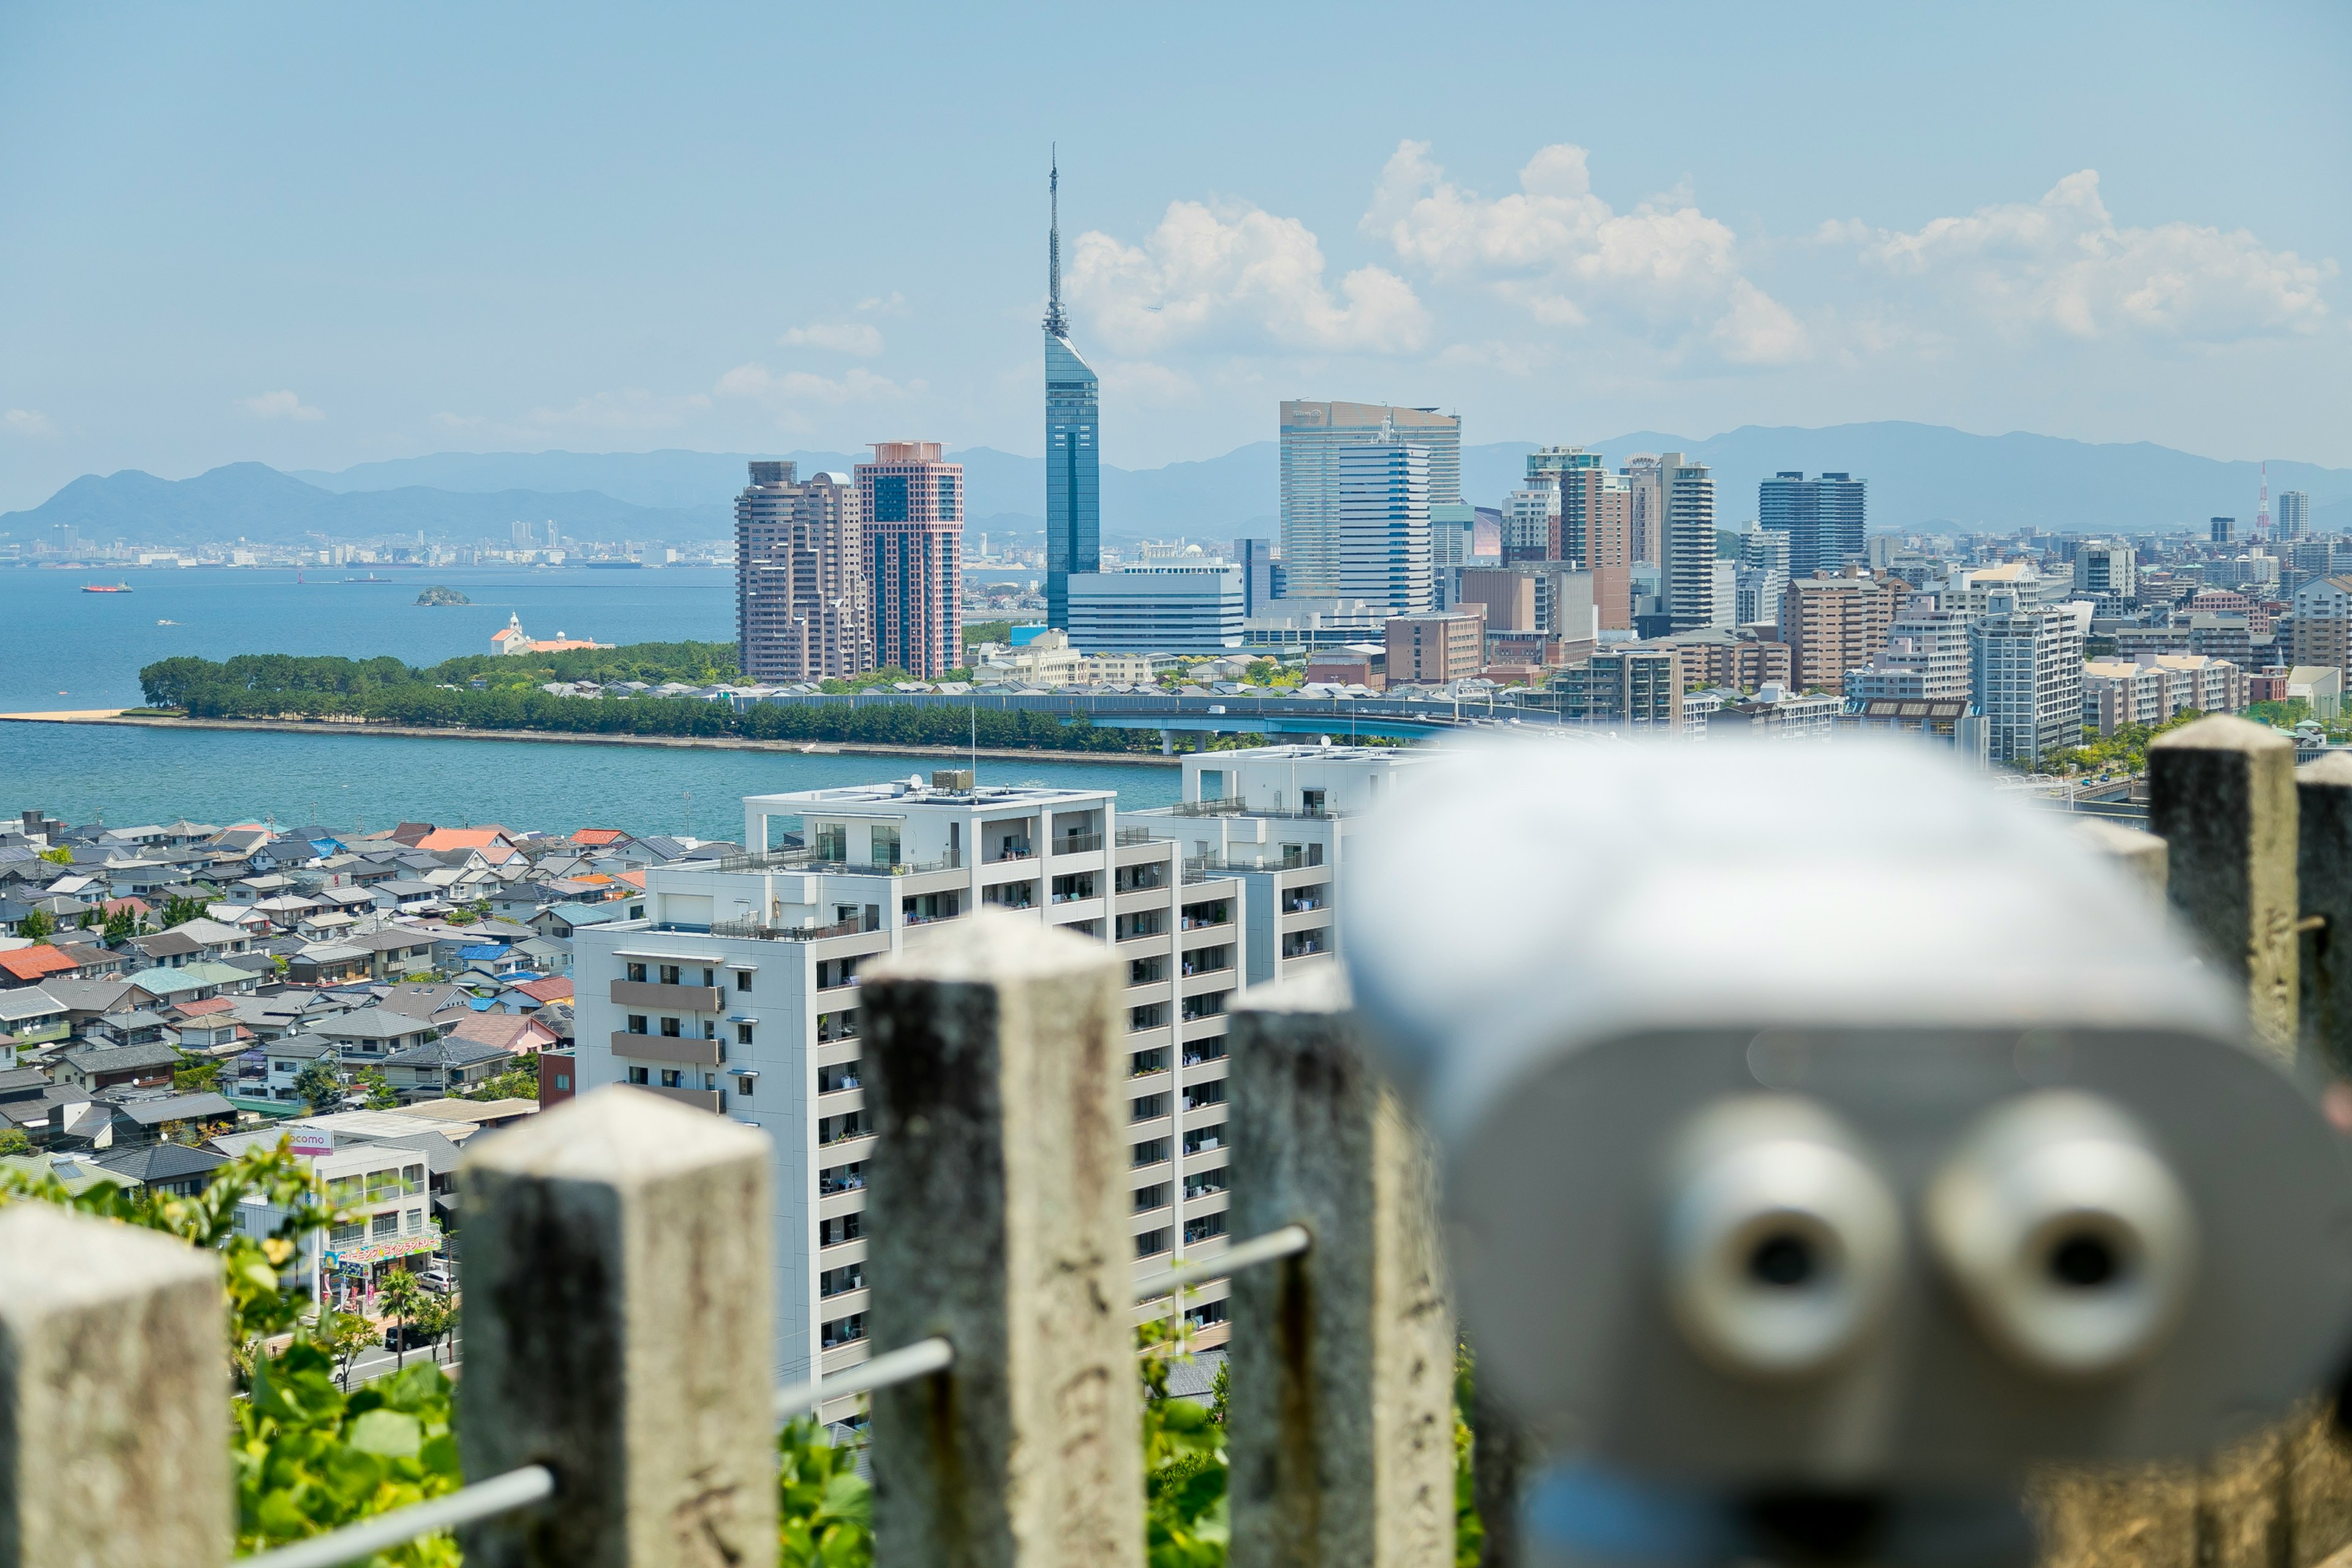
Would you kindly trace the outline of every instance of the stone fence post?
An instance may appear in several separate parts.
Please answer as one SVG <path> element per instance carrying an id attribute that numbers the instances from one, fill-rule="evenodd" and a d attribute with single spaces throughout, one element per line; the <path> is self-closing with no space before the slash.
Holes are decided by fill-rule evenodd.
<path id="1" fill-rule="evenodd" d="M 2077 837 L 2094 850 L 2109 859 L 2160 908 L 2168 901 L 2168 856 L 2165 841 L 2152 834 L 2105 820 L 2089 817 L 2074 825 Z"/>
<path id="2" fill-rule="evenodd" d="M 2242 719 L 2215 714 L 2158 737 L 2148 748 L 2151 830 L 2167 842 L 2171 904 L 2204 941 L 2212 959 L 2246 985 L 2250 1024 L 2258 1044 L 2291 1062 L 2296 1047 L 2297 972 L 2297 812 L 2294 742 L 2272 729 Z"/>
<path id="3" fill-rule="evenodd" d="M 468 1152 L 459 1170 L 467 1202 L 467 1353 L 457 1413 L 465 1473 L 476 1480 L 533 1463 L 555 1471 L 557 1494 L 547 1505 L 480 1522 L 459 1532 L 467 1568 L 682 1568 L 774 1560 L 777 1487 L 770 1376 L 774 1290 L 769 1146 L 761 1133 L 634 1088 L 609 1086 L 526 1121 Z"/>
<path id="4" fill-rule="evenodd" d="M 2303 1048 L 2315 1053 L 2319 1066 L 2332 1077 L 2352 1077 L 2352 752 L 2332 752 L 2295 771 L 2298 828 L 2297 884 L 2303 921 L 2299 922 Z"/>
<path id="5" fill-rule="evenodd" d="M 1426 1138 L 1357 1045 L 1344 975 L 1332 965 L 1297 981 L 1245 993 L 1230 1026 L 1234 1086 L 1233 1233 L 1243 1237 L 1300 1223 L 1314 1238 L 1307 1253 L 1234 1277 L 1229 1409 L 1231 1562 L 1239 1568 L 1448 1568 L 1454 1560 L 1454 1327 L 1434 1221 L 1433 1160 Z"/>
<path id="6" fill-rule="evenodd" d="M 865 971 L 866 1086 L 886 1157 L 876 1160 L 867 1190 L 872 1340 L 888 1348 L 941 1335 L 955 1352 L 946 1371 L 875 1394 L 872 1413 L 877 1563 L 929 1568 L 1141 1568 L 1143 1501 L 1124 1112 L 1118 1088 L 1125 1068 L 1118 961 L 1103 945 L 986 910 L 945 929 L 920 950 Z"/>
<path id="7" fill-rule="evenodd" d="M 0 1562 L 15 1568 L 79 1568 L 83 1564 L 144 1563 L 214 1568 L 229 1562 L 235 1531 L 225 1310 L 219 1259 L 173 1238 L 26 1202 L 0 1210 Z"/>

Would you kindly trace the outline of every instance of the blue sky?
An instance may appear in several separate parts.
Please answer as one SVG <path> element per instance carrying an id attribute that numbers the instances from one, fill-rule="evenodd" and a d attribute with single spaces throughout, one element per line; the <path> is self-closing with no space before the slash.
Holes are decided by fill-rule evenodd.
<path id="1" fill-rule="evenodd" d="M 1106 375 L 1106 456 L 1128 467 L 1209 456 L 1272 434 L 1282 396 L 1379 397 L 1458 408 L 1473 442 L 1894 418 L 2352 465 L 2352 8 L 2334 0 L 2234 5 L 2042 4 L 2034 5 L 1265 7 L 811 7 L 800 6 L 0 6 L 0 508 L 31 504 L 76 474 L 134 466 L 173 478 L 242 458 L 312 468 L 441 449 L 842 448 L 907 435 L 1037 452 L 1046 146 L 1063 147 L 1066 260 L 1078 342 Z"/>

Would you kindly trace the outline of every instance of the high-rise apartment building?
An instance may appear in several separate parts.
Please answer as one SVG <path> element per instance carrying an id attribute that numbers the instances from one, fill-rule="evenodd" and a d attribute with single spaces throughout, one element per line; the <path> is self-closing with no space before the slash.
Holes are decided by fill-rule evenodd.
<path id="1" fill-rule="evenodd" d="M 2012 595 L 1995 595 L 1988 612 L 1970 625 L 1972 697 L 1987 730 L 1989 756 L 1993 762 L 2037 765 L 2053 753 L 2080 745 L 2083 722 L 2084 637 L 2076 616 L 2068 611 L 2022 608 Z"/>
<path id="2" fill-rule="evenodd" d="M 1966 613 L 1938 607 L 1935 595 L 1910 595 L 1888 630 L 1885 646 L 1866 666 L 1848 669 L 1843 679 L 1843 694 L 1850 701 L 1968 700 L 1970 692 L 1970 617 Z"/>
<path id="3" fill-rule="evenodd" d="M 1626 492 L 1628 540 L 1632 562 L 1655 564 L 1662 562 L 1665 499 L 1663 461 L 1657 454 L 1634 454 L 1620 472 Z"/>
<path id="4" fill-rule="evenodd" d="M 876 667 L 900 668 L 918 679 L 938 679 L 962 663 L 961 613 L 961 532 L 965 517 L 961 465 L 944 461 L 940 442 L 901 441 L 874 443 L 874 460 L 856 465 L 855 474 Z"/>
<path id="5" fill-rule="evenodd" d="M 1801 468 L 1774 475 L 1757 488 L 1756 516 L 1768 531 L 1789 535 L 1789 576 L 1808 578 L 1817 572 L 1837 572 L 1868 559 L 1868 547 L 1863 537 L 1869 521 L 1869 481 L 1845 474 L 1825 474 L 1809 480 Z"/>
<path id="6" fill-rule="evenodd" d="M 2209 521 L 2209 542 L 2215 544 L 2226 544 L 2232 542 L 2234 531 L 2234 517 L 2211 517 Z"/>
<path id="7" fill-rule="evenodd" d="M 1685 698 L 1688 688 L 1697 678 L 1701 661 L 1687 649 L 1670 643 L 1644 643 L 1615 647 L 1567 668 L 1554 679 L 1563 716 L 1631 734 L 1661 738 L 1687 736 L 1693 731 L 1693 709 Z"/>
<path id="8" fill-rule="evenodd" d="M 1820 575 L 1791 581 L 1783 595 L 1780 622 L 1780 638 L 1791 647 L 1791 680 L 1801 689 L 1842 690 L 1846 671 L 1866 666 L 1884 647 L 1895 616 L 1898 588 L 1895 580 L 1873 576 L 1862 568 L 1849 568 L 1837 576 Z"/>
<path id="9" fill-rule="evenodd" d="M 2273 538 L 2283 542 L 2303 538 L 2309 531 L 2309 498 L 2307 492 L 2286 490 L 2278 495 L 2273 524 Z"/>
<path id="10" fill-rule="evenodd" d="M 2094 540 L 2077 547 L 2074 565 L 2074 592 L 2080 596 L 2095 599 L 2107 597 L 2127 601 L 2137 599 L 2137 552 L 2133 545 Z"/>
<path id="11" fill-rule="evenodd" d="M 1058 241 L 1058 163 L 1049 174 L 1049 306 L 1043 324 L 1046 402 L 1046 611 L 1049 628 L 1068 630 L 1068 576 L 1100 571 L 1099 378 L 1072 344 L 1061 299 Z"/>
<path id="12" fill-rule="evenodd" d="M 820 473 L 801 481 L 792 461 L 752 461 L 749 484 L 736 500 L 737 622 L 741 668 L 747 679 L 766 683 L 810 681 L 849 677 L 874 668 L 858 522 L 858 490 L 845 474 Z"/>
<path id="13" fill-rule="evenodd" d="M 1561 560 L 1562 556 L 1562 498 L 1559 484 L 1550 476 L 1532 476 L 1527 487 L 1507 491 L 1503 503 L 1503 558 L 1506 563 Z"/>
<path id="14" fill-rule="evenodd" d="M 974 786 L 969 773 L 937 773 L 929 788 L 907 782 L 746 797 L 746 856 L 650 868 L 641 918 L 583 929 L 575 941 L 577 1080 L 583 1089 L 618 1081 L 761 1129 L 772 1142 L 777 1330 L 767 1364 L 745 1373 L 790 1382 L 840 1373 L 867 1358 L 865 1187 L 868 1162 L 883 1157 L 863 1093 L 860 969 L 879 957 L 919 949 L 941 925 L 984 909 L 1017 914 L 1106 945 L 1122 973 L 1135 1268 L 1139 1277 L 1164 1268 L 1171 1253 L 1213 1253 L 1225 1231 L 1226 1005 L 1242 984 L 1249 939 L 1243 879 L 1207 864 L 1187 867 L 1174 821 L 1122 829 L 1111 791 Z M 1222 1286 L 1186 1298 L 1193 1320 L 1222 1337 Z M 763 853 L 774 817 L 798 818 L 803 847 Z M 854 1397 L 826 1404 L 828 1420 L 852 1413 Z M 1282 921 L 1293 935 L 1318 922 Z"/>
<path id="15" fill-rule="evenodd" d="M 1415 615 L 1433 608 L 1434 590 L 1431 553 L 1429 458 L 1423 447 L 1393 436 L 1337 447 L 1333 454 L 1336 512 L 1340 530 L 1337 596 L 1386 605 L 1391 614 Z M 1291 594 L 1299 596 L 1298 579 L 1286 541 L 1286 564 L 1291 566 Z"/>
<path id="16" fill-rule="evenodd" d="M 1343 402 L 1286 401 L 1280 406 L 1280 505 L 1283 552 L 1292 596 L 1331 597 L 1349 592 L 1340 586 L 1343 553 L 1339 455 L 1353 445 L 1399 439 L 1422 450 L 1425 459 L 1428 505 L 1460 503 L 1460 418 L 1430 409 Z"/>
<path id="17" fill-rule="evenodd" d="M 1288 979 L 1333 960 L 1340 949 L 1337 910 L 1348 889 L 1349 844 L 1360 816 L 1392 792 L 1399 770 L 1428 761 L 1428 751 L 1339 745 L 1275 745 L 1246 750 L 1192 753 L 1182 757 L 1183 801 L 1172 807 L 1123 814 L 1123 821 L 1179 838 L 1188 867 L 1222 868 L 1219 875 L 1238 879 L 1245 890 L 1246 985 Z"/>
<path id="18" fill-rule="evenodd" d="M 1728 623 L 1730 606 L 1719 605 L 1714 485 L 1708 466 L 1686 462 L 1681 453 L 1661 454 L 1660 466 L 1664 512 L 1661 563 L 1665 609 L 1675 631 L 1693 630 Z"/>

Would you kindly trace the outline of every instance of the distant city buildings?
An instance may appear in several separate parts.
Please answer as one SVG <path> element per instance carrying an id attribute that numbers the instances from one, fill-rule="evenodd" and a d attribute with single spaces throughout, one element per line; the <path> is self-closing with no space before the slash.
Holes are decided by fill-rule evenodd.
<path id="1" fill-rule="evenodd" d="M 1476 676 L 1486 666 L 1486 622 L 1482 609 L 1475 607 L 1452 612 L 1418 614 L 1390 618 L 1385 626 L 1385 674 L 1388 683 L 1445 684 Z"/>
<path id="2" fill-rule="evenodd" d="M 2013 591 L 1991 595 L 1985 614 L 1971 623 L 1972 698 L 1986 726 L 1989 756 L 1996 763 L 2037 766 L 2050 754 L 2079 746 L 2084 718 L 2084 631 L 2073 610 L 2032 608 Z"/>
<path id="3" fill-rule="evenodd" d="M 2282 542 L 2301 539 L 2308 533 L 2310 503 L 2307 492 L 2285 489 L 2278 495 L 2272 536 Z"/>
<path id="4" fill-rule="evenodd" d="M 1294 400 L 1280 405 L 1280 513 L 1283 558 L 1288 575 L 1288 594 L 1300 597 L 1361 596 L 1347 586 L 1342 454 L 1353 447 L 1374 442 L 1401 442 L 1421 452 L 1423 461 L 1423 525 L 1428 508 L 1461 502 L 1460 417 L 1435 410 L 1359 403 Z M 1423 607 L 1394 605 L 1396 610 Z"/>
<path id="5" fill-rule="evenodd" d="M 1873 576 L 1862 568 L 1850 567 L 1839 575 L 1817 575 L 1791 581 L 1783 594 L 1779 626 L 1780 637 L 1790 647 L 1792 683 L 1801 690 L 1842 690 L 1846 671 L 1865 666 L 1885 647 L 1896 608 L 1898 586 L 1895 580 Z"/>
<path id="6" fill-rule="evenodd" d="M 1048 176 L 1052 216 L 1049 236 L 1049 305 L 1044 322 L 1046 433 L 1046 615 L 1049 626 L 1066 630 L 1069 625 L 1068 580 L 1071 575 L 1100 571 L 1099 391 L 1097 377 L 1072 343 L 1061 298 L 1058 237 L 1058 163 Z"/>
<path id="7" fill-rule="evenodd" d="M 918 441 L 874 442 L 874 460 L 856 466 L 854 476 L 860 515 L 874 656 L 879 667 L 903 668 L 918 679 L 938 679 L 961 665 L 961 539 L 964 519 L 962 467 L 944 460 L 940 443 Z"/>
<path id="8" fill-rule="evenodd" d="M 1733 605 L 1723 602 L 1717 570 L 1715 490 L 1709 467 L 1685 461 L 1682 453 L 1661 454 L 1658 477 L 1664 518 L 1660 556 L 1666 613 L 1675 632 L 1728 624 Z"/>
<path id="9" fill-rule="evenodd" d="M 819 473 L 802 482 L 792 461 L 752 461 L 749 486 L 736 498 L 736 616 L 741 669 L 748 679 L 762 682 L 811 681 L 851 677 L 874 667 L 859 525 L 859 489 L 845 474 Z"/>

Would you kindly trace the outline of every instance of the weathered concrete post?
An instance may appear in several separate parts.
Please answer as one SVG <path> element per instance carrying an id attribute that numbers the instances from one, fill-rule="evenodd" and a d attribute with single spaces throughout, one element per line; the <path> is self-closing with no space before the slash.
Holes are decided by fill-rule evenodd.
<path id="1" fill-rule="evenodd" d="M 2216 714 L 2159 737 L 2149 746 L 2150 826 L 2168 846 L 2170 902 L 2204 939 L 2214 960 L 2245 983 L 2252 1034 L 2263 1047 L 2292 1061 L 2296 1037 L 2297 820 L 2294 742 L 2276 731 L 2245 720 Z"/>
<path id="2" fill-rule="evenodd" d="M 2146 889 L 2150 898 L 2160 906 L 2168 900 L 2168 859 L 2167 842 L 2158 837 L 2113 822 L 2092 818 L 2074 824 L 2074 833 L 2097 852 L 2110 858 L 2126 876 Z"/>
<path id="3" fill-rule="evenodd" d="M 168 1563 L 210 1568 L 228 1563 L 234 1543 L 234 1488 L 229 1467 L 229 1391 L 220 1258 L 162 1235 L 66 1213 L 31 1201 L 0 1210 L 0 1561 L 16 1568 L 57 1568 L 103 1563 Z"/>
<path id="4" fill-rule="evenodd" d="M 2335 751 L 2295 771 L 2298 828 L 2297 884 L 2301 915 L 2300 951 L 2301 1041 L 2333 1076 L 2352 1076 L 2352 753 Z"/>
<path id="5" fill-rule="evenodd" d="M 943 1335 L 955 1350 L 949 1370 L 872 1397 L 877 1562 L 928 1568 L 1141 1568 L 1143 1504 L 1124 1118 L 1117 1084 L 1125 1066 L 1117 962 L 1103 946 L 985 910 L 945 929 L 921 950 L 864 972 L 867 1095 L 881 1142 L 868 1185 L 869 1333 L 883 1349 Z"/>
<path id="6" fill-rule="evenodd" d="M 467 1355 L 457 1425 L 466 1475 L 477 1480 L 534 1462 L 555 1470 L 558 1494 L 551 1502 L 460 1531 L 468 1568 L 684 1568 L 773 1560 L 777 1494 L 770 1374 L 774 1290 L 768 1141 L 756 1131 L 638 1089 L 610 1085 L 484 1141 L 460 1166 L 467 1207 Z"/>
<path id="7" fill-rule="evenodd" d="M 1454 1327 L 1435 1226 L 1433 1162 L 1425 1137 L 1356 1044 L 1344 974 L 1333 965 L 1292 983 L 1245 993 L 1231 1027 L 1235 1128 L 1231 1229 L 1241 1237 L 1302 1223 L 1314 1237 L 1307 1254 L 1234 1277 L 1229 1410 L 1231 1562 L 1238 1568 L 1444 1568 L 1454 1561 Z"/>

